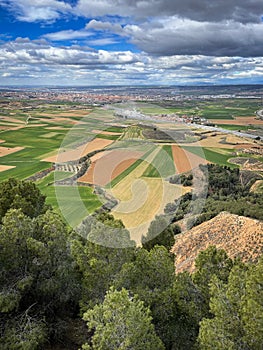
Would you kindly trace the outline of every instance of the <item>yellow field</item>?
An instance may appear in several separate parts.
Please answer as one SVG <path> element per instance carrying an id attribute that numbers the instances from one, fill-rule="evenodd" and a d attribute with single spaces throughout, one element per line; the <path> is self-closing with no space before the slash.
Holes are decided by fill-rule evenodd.
<path id="1" fill-rule="evenodd" d="M 132 239 L 139 243 L 140 243 L 142 234 L 146 234 L 151 221 L 153 220 L 155 216 L 163 213 L 164 207 L 189 190 L 189 188 L 171 184 L 160 178 L 141 177 L 160 149 L 156 148 L 147 158 L 146 161 L 144 161 L 128 175 L 115 186 L 111 189 L 110 193 L 121 202 L 112 211 L 113 216 L 117 219 L 121 219 L 126 227 L 130 232 Z"/>
<path id="2" fill-rule="evenodd" d="M 206 133 L 207 138 L 201 140 L 197 142 L 189 143 L 185 143 L 181 145 L 189 146 L 193 146 L 219 148 L 227 148 L 232 149 L 236 148 L 239 144 L 250 144 L 251 140 L 233 135 L 222 133 L 212 132 L 210 133 Z"/>

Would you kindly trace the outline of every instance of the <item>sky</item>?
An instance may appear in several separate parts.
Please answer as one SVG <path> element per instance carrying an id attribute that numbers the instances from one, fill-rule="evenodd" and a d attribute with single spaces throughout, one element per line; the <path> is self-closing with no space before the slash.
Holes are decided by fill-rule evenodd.
<path id="1" fill-rule="evenodd" d="M 223 84 L 263 84 L 263 0 L 0 0 L 0 85 L 62 85 L 66 86 L 77 85 L 95 86 L 103 85 L 176 85 Z"/>

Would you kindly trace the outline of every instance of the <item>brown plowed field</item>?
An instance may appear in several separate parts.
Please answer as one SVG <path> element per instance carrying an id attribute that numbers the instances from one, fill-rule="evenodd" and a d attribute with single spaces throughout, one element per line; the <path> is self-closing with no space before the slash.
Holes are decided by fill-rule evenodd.
<path id="1" fill-rule="evenodd" d="M 205 159 L 185 150 L 180 147 L 176 145 L 172 145 L 172 151 L 174 162 L 176 169 L 176 173 L 182 173 L 190 171 L 194 168 L 195 168 L 201 164 L 206 164 L 207 162 Z"/>
<path id="2" fill-rule="evenodd" d="M 124 171 L 138 159 L 144 154 L 141 152 L 125 150 L 114 150 L 110 152 L 104 152 L 103 151 L 104 155 L 91 164 L 88 170 L 79 180 L 80 181 L 99 185 L 104 186 L 110 182 L 120 174 Z"/>
<path id="3" fill-rule="evenodd" d="M 99 139 L 95 138 L 95 139 L 85 144 L 78 147 L 74 150 L 64 151 L 66 152 L 61 152 L 56 155 L 43 159 L 43 161 L 56 163 L 54 162 L 65 162 L 79 159 L 83 156 L 93 151 L 101 149 L 106 147 L 114 142 L 113 140 Z"/>
<path id="4" fill-rule="evenodd" d="M 233 120 L 219 119 L 210 119 L 215 123 L 220 124 L 224 124 L 241 125 L 245 125 L 245 126 L 250 124 L 255 125 L 263 125 L 263 120 L 257 119 L 256 120 L 255 116 L 250 116 L 252 117 L 237 117 Z"/>

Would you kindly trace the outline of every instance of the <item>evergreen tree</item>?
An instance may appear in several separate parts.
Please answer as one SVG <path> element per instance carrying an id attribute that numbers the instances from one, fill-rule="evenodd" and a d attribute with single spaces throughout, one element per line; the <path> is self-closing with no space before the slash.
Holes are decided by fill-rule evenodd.
<path id="1" fill-rule="evenodd" d="M 131 296 L 128 291 L 124 289 L 117 291 L 111 288 L 107 293 L 103 303 L 95 306 L 93 309 L 89 310 L 84 314 L 83 319 L 86 321 L 88 326 L 94 333 L 91 340 L 91 344 L 87 344 L 83 345 L 83 349 L 102 350 L 127 350 L 131 349 L 136 350 L 165 350 L 164 346 L 155 332 L 154 327 L 151 322 L 152 319 L 149 308 L 145 307 L 143 302 L 139 300 L 137 296 Z"/>
<path id="2" fill-rule="evenodd" d="M 77 306 L 78 296 L 77 282 L 73 267 L 73 261 L 70 256 L 67 246 L 67 228 L 60 218 L 52 212 L 48 211 L 44 214 L 32 219 L 25 215 L 22 210 L 12 209 L 4 217 L 0 232 L 0 311 L 2 315 L 0 322 L 1 348 L 16 349 L 35 349 L 43 341 L 64 331 L 57 323 L 59 319 L 63 318 L 71 305 Z"/>
<path id="3" fill-rule="evenodd" d="M 72 254 L 77 264 L 79 270 L 82 276 L 82 295 L 80 303 L 83 311 L 84 311 L 98 303 L 102 302 L 106 292 L 112 284 L 115 278 L 120 271 L 124 263 L 131 261 L 134 256 L 136 248 L 135 242 L 130 239 L 129 232 L 121 227 L 120 223 L 113 220 L 109 220 L 110 226 L 104 225 L 91 217 L 91 224 L 88 218 L 82 225 L 79 231 L 80 235 L 75 235 L 72 240 L 71 247 Z M 87 226 L 87 232 L 85 229 Z"/>
<path id="4" fill-rule="evenodd" d="M 14 178 L 10 178 L 0 184 L 0 223 L 9 209 L 21 209 L 23 213 L 32 218 L 37 216 L 46 211 L 45 200 L 45 196 L 41 194 L 39 190 L 33 182 L 21 181 Z"/>

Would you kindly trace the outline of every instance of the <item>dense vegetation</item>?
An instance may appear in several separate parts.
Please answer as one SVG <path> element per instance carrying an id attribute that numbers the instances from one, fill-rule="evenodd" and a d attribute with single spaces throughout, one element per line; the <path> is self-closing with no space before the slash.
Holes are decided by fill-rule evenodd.
<path id="1" fill-rule="evenodd" d="M 207 164 L 207 171 L 207 192 L 202 195 L 205 200 L 202 212 L 199 216 L 189 219 L 189 227 L 193 224 L 197 225 L 214 217 L 222 211 L 227 211 L 234 214 L 241 215 L 261 220 L 263 220 L 263 214 L 262 210 L 263 204 L 263 198 L 261 194 L 250 192 L 250 188 L 252 184 L 257 178 L 257 176 L 241 172 L 238 168 L 232 169 L 228 167 L 212 164 Z M 194 206 L 194 201 L 200 201 L 200 197 L 196 197 L 190 193 L 186 193 L 179 201 L 167 205 L 164 212 L 172 216 L 172 221 L 175 222 L 182 219 Z M 204 171 L 206 166 L 201 165 L 200 168 Z"/>
<path id="2" fill-rule="evenodd" d="M 6 192 L 9 203 L 3 199 L 0 203 L 1 214 L 0 243 L 0 349 L 7 350 L 61 349 L 128 350 L 150 349 L 159 350 L 211 349 L 234 350 L 244 349 L 261 350 L 263 342 L 263 289 L 263 258 L 256 264 L 244 265 L 239 260 L 232 261 L 224 251 L 211 246 L 197 257 L 195 273 L 191 274 L 186 272 L 174 275 L 174 260 L 169 251 L 174 233 L 169 226 L 158 238 L 154 236 L 165 218 L 156 218 L 149 229 L 148 238 L 154 237 L 151 241 L 144 239 L 143 248 L 137 248 L 120 221 L 116 221 L 109 213 L 99 212 L 83 221 L 77 232 L 70 232 L 59 216 L 46 206 L 42 195 L 34 184 L 10 179 L 0 185 L 0 193 L 4 196 Z M 236 189 L 239 173 L 224 169 L 233 180 L 229 186 Z M 209 192 L 211 198 L 221 189 L 211 179 L 210 183 L 215 192 Z M 116 241 L 121 248 L 109 247 Z M 39 199 L 41 205 L 36 207 L 35 198 Z"/>

